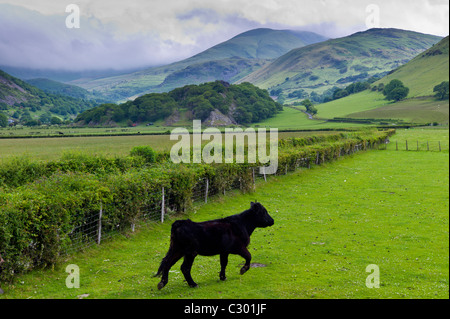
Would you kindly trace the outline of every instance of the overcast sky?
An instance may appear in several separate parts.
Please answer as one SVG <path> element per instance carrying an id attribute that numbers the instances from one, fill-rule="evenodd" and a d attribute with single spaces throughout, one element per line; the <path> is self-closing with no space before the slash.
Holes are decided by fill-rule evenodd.
<path id="1" fill-rule="evenodd" d="M 121 69 L 141 67 L 169 63 L 191 56 L 247 30 L 262 27 L 312 31 L 332 38 L 345 36 L 358 31 L 364 31 L 375 24 L 383 28 L 392 27 L 445 36 L 449 34 L 449 0 L 256 0 L 49 0 L 0 0 L 0 65 L 19 66 L 33 68 L 77 70 L 114 68 Z M 67 13 L 65 8 L 73 2 L 80 8 L 80 28 L 67 28 L 66 21 L 71 12 Z"/>

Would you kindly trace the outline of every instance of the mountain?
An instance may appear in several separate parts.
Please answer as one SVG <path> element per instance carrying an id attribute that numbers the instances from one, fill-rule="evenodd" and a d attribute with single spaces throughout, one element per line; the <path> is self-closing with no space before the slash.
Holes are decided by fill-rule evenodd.
<path id="1" fill-rule="evenodd" d="M 103 104 L 82 113 L 74 120 L 80 125 L 106 125 L 115 126 L 119 124 L 126 124 L 130 125 L 140 123 L 160 121 L 165 121 L 166 125 L 185 123 L 194 119 L 202 120 L 206 125 L 215 126 L 222 125 L 255 123 L 274 116 L 277 112 L 282 110 L 282 106 L 271 99 L 267 91 L 258 88 L 249 83 L 233 85 L 223 81 L 216 81 L 195 85 L 189 85 L 175 89 L 167 93 L 153 93 L 142 95 L 134 100 L 119 104 Z"/>
<path id="2" fill-rule="evenodd" d="M 80 87 L 73 85 L 60 82 L 45 78 L 36 78 L 34 79 L 25 80 L 25 82 L 34 86 L 42 90 L 47 93 L 53 94 L 57 94 L 74 98 L 88 100 L 95 100 L 101 103 L 109 102 L 102 95 L 97 92 L 90 92 Z"/>
<path id="3" fill-rule="evenodd" d="M 39 124 L 38 120 L 43 123 L 50 123 L 51 117 L 57 117 L 60 119 L 66 119 L 73 118 L 79 113 L 100 104 L 94 100 L 86 100 L 58 94 L 47 93 L 42 90 L 19 79 L 12 76 L 4 71 L 0 70 L 0 112 L 8 117 L 12 117 L 17 122 L 30 125 Z"/>
<path id="4" fill-rule="evenodd" d="M 318 112 L 317 117 L 330 119 L 335 117 L 360 120 L 373 119 L 394 121 L 399 120 L 416 123 L 449 123 L 449 100 L 437 100 L 434 96 L 433 88 L 442 82 L 449 81 L 449 37 L 447 36 L 424 52 L 420 53 L 408 62 L 372 84 L 370 89 L 329 102 L 317 105 Z M 399 79 L 410 90 L 406 99 L 395 103 L 387 101 L 379 88 L 384 86 L 394 79 Z"/>
<path id="5" fill-rule="evenodd" d="M 189 84 L 197 84 L 217 80 L 222 80 L 230 82 L 234 82 L 265 65 L 276 58 L 292 49 L 326 40 L 323 36 L 310 32 L 283 30 L 274 30 L 266 28 L 261 28 L 248 31 L 240 34 L 227 41 L 223 42 L 187 59 L 167 65 L 147 69 L 123 75 L 93 79 L 82 79 L 71 82 L 89 90 L 97 90 L 114 100 L 122 100 L 135 97 L 142 94 L 152 92 L 166 92 L 174 88 Z"/>
<path id="6" fill-rule="evenodd" d="M 440 40 L 441 37 L 396 29 L 382 29 L 376 28 L 350 35 L 342 38 L 332 39 L 292 50 L 256 71 L 243 78 L 239 82 L 248 81 L 260 87 L 275 91 L 277 96 L 281 93 L 286 95 L 302 88 L 308 93 L 314 92 L 321 93 L 334 87 L 343 87 L 357 81 L 362 81 L 374 76 L 380 77 L 392 70 L 402 65 Z"/>

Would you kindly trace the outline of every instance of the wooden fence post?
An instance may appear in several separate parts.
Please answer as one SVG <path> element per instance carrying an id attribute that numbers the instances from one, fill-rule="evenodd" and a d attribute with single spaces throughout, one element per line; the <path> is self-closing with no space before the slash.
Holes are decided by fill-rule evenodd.
<path id="1" fill-rule="evenodd" d="M 427 151 L 429 151 L 429 141 L 427 139 Z"/>
<path id="2" fill-rule="evenodd" d="M 408 141 L 406 139 L 406 151 L 408 151 Z"/>
<path id="3" fill-rule="evenodd" d="M 419 151 L 419 144 L 417 139 L 417 151 Z"/>
<path id="4" fill-rule="evenodd" d="M 102 222 L 102 201 L 100 204 L 99 218 L 98 223 L 98 230 L 97 243 L 99 246 L 101 242 L 101 238 Z"/>
<path id="5" fill-rule="evenodd" d="M 396 141 L 396 151 L 398 151 L 398 141 Z"/>
<path id="6" fill-rule="evenodd" d="M 441 153 L 441 144 L 439 140 L 439 150 Z"/>
<path id="7" fill-rule="evenodd" d="M 165 196 L 164 187 L 162 187 L 162 196 L 161 213 L 161 223 L 165 222 L 164 221 L 165 205 Z"/>
<path id="8" fill-rule="evenodd" d="M 207 203 L 208 196 L 209 184 L 209 180 L 210 179 L 206 178 L 206 183 L 205 198 L 205 203 Z"/>

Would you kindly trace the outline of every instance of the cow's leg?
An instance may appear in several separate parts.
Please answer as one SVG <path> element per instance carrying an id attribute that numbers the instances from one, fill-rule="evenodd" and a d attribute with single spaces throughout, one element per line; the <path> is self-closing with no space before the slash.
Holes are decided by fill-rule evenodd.
<path id="1" fill-rule="evenodd" d="M 193 288 L 198 286 L 193 280 L 191 274 L 191 268 L 196 255 L 185 255 L 184 257 L 184 261 L 181 266 L 181 270 L 189 286 Z"/>
<path id="2" fill-rule="evenodd" d="M 246 260 L 245 265 L 241 268 L 240 273 L 241 275 L 248 271 L 250 267 L 251 255 L 247 248 L 245 246 L 238 254 Z"/>
<path id="3" fill-rule="evenodd" d="M 220 254 L 221 272 L 220 270 L 220 280 L 222 280 L 222 281 L 226 280 L 225 270 L 228 262 L 228 254 L 224 253 L 222 254 Z"/>
<path id="4" fill-rule="evenodd" d="M 162 270 L 162 276 L 161 280 L 158 285 L 158 289 L 162 289 L 168 282 L 168 276 L 170 268 L 182 257 L 182 254 L 178 252 L 173 252 L 173 250 L 169 250 L 168 254 L 164 258 L 162 262 L 163 269 Z"/>

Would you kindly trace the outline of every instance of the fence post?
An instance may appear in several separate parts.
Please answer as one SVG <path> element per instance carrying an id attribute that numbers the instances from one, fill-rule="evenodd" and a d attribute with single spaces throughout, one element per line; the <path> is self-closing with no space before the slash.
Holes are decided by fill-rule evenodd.
<path id="1" fill-rule="evenodd" d="M 165 222 L 164 221 L 165 205 L 165 196 L 164 187 L 162 187 L 162 196 L 161 213 L 161 223 Z"/>
<path id="2" fill-rule="evenodd" d="M 419 151 L 419 144 L 417 139 L 417 151 Z"/>
<path id="3" fill-rule="evenodd" d="M 429 151 L 429 143 L 427 139 L 427 151 Z"/>
<path id="4" fill-rule="evenodd" d="M 398 141 L 396 141 L 396 151 L 398 151 Z"/>
<path id="5" fill-rule="evenodd" d="M 209 184 L 209 180 L 210 179 L 206 178 L 206 183 L 205 198 L 205 203 L 207 203 L 208 196 Z"/>
<path id="6" fill-rule="evenodd" d="M 406 151 L 408 151 L 408 141 L 406 139 Z"/>
<path id="7" fill-rule="evenodd" d="M 439 140 L 439 150 L 441 153 L 441 144 Z"/>
<path id="8" fill-rule="evenodd" d="M 253 189 L 254 191 L 256 186 L 255 175 L 255 169 L 256 168 L 252 167 L 252 177 L 253 185 Z"/>
<path id="9" fill-rule="evenodd" d="M 101 237 L 102 221 L 102 202 L 100 202 L 99 221 L 98 219 L 98 231 L 97 244 L 100 245 L 101 241 Z"/>

